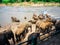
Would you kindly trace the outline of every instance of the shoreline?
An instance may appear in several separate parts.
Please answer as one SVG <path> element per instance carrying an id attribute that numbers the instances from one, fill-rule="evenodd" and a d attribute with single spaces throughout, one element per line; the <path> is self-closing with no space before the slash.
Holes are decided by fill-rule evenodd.
<path id="1" fill-rule="evenodd" d="M 23 2 L 21 3 L 7 3 L 9 4 L 0 3 L 0 6 L 17 6 L 15 7 L 22 6 L 45 6 L 45 7 L 49 6 L 53 6 L 60 7 L 60 3 L 56 3 L 52 2 L 54 3 L 49 2 L 48 4 L 48 2 L 44 3 L 45 2 L 37 3 L 31 3 L 27 2 Z"/>

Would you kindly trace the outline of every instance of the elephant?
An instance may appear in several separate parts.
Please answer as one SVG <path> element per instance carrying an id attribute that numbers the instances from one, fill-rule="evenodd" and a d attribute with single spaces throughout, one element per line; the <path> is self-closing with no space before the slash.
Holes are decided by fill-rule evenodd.
<path id="1" fill-rule="evenodd" d="M 15 44 L 13 32 L 10 30 L 8 31 L 6 30 L 0 33 L 0 45 L 10 45 L 9 41 L 8 40 L 12 38 L 14 43 Z"/>
<path id="2" fill-rule="evenodd" d="M 20 20 L 19 20 L 15 17 L 11 17 L 13 23 L 14 22 L 20 22 Z"/>
<path id="3" fill-rule="evenodd" d="M 4 33 L 0 33 L 0 45 L 10 45 L 8 40 L 5 34 Z"/>
<path id="4" fill-rule="evenodd" d="M 41 34 L 41 32 L 45 34 L 45 33 L 49 33 L 51 30 L 55 30 L 55 27 L 52 22 L 50 22 L 46 20 L 47 21 L 37 21 L 36 24 L 37 28 L 41 29 L 39 30 L 40 32 Z"/>
<path id="5" fill-rule="evenodd" d="M 56 19 L 51 19 L 51 22 L 55 25 L 57 21 Z"/>
<path id="6" fill-rule="evenodd" d="M 60 20 L 57 20 L 55 24 L 56 28 L 56 30 L 60 30 Z"/>
<path id="7" fill-rule="evenodd" d="M 39 20 L 43 20 L 45 18 L 41 13 L 38 17 L 36 14 L 33 14 L 33 19 L 32 19 L 27 22 L 31 22 L 33 24 L 37 24 L 35 23 Z"/>
<path id="8" fill-rule="evenodd" d="M 35 24 L 37 22 L 38 18 L 39 17 L 35 14 L 34 13 L 32 19 L 27 22 L 29 22 L 33 24 Z"/>
<path id="9" fill-rule="evenodd" d="M 1 29 L 1 24 L 0 27 Z"/>
<path id="10" fill-rule="evenodd" d="M 58 21 L 56 19 L 51 17 L 50 15 L 46 14 L 46 20 L 50 21 L 51 22 L 55 25 L 55 23 Z"/>
<path id="11" fill-rule="evenodd" d="M 41 14 L 37 17 L 41 20 L 45 19 L 45 15 L 44 17 L 43 14 Z"/>
<path id="12" fill-rule="evenodd" d="M 27 17 L 24 17 L 24 19 L 27 19 Z"/>
<path id="13" fill-rule="evenodd" d="M 47 14 L 45 14 L 46 18 L 51 18 L 51 16 Z"/>
<path id="14" fill-rule="evenodd" d="M 20 24 L 17 28 L 15 34 L 17 43 L 19 41 L 21 41 L 21 38 L 25 38 L 25 36 L 28 32 L 28 28 L 30 25 L 30 23 L 20 23 Z"/>
<path id="15" fill-rule="evenodd" d="M 5 31 L 4 32 L 4 33 L 9 41 L 11 39 L 11 37 L 15 45 L 14 33 L 13 34 L 12 30 L 7 30 Z"/>
<path id="16" fill-rule="evenodd" d="M 38 21 L 33 19 L 31 20 L 27 21 L 31 23 L 34 24 Z"/>
<path id="17" fill-rule="evenodd" d="M 35 14 L 34 13 L 32 18 L 35 20 L 38 20 L 38 16 Z"/>

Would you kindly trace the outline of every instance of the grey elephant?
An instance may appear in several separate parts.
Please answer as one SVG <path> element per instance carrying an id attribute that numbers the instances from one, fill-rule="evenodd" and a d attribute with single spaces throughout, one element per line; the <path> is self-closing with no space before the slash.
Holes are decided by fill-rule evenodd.
<path id="1" fill-rule="evenodd" d="M 0 32 L 0 45 L 10 45 L 9 41 L 8 40 L 12 38 L 12 39 L 15 45 L 14 35 L 12 31 L 10 29 L 9 31 L 5 30 L 6 31 Z"/>

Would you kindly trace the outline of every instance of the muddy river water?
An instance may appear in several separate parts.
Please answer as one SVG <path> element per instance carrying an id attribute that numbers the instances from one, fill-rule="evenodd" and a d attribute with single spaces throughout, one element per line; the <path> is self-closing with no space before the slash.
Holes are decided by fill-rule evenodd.
<path id="1" fill-rule="evenodd" d="M 5 25 L 9 23 L 11 23 L 11 17 L 14 16 L 18 18 L 21 22 L 22 22 L 26 21 L 24 19 L 25 15 L 27 18 L 27 20 L 31 19 L 31 18 L 34 12 L 35 13 L 38 15 L 44 12 L 44 11 L 48 11 L 46 12 L 51 15 L 53 17 L 59 19 L 60 17 L 60 7 L 17 7 L 7 6 L 3 6 L 1 7 L 0 8 L 0 25 Z"/>
<path id="2" fill-rule="evenodd" d="M 7 6 L 3 6 L 1 7 L 0 8 L 0 25 L 2 25 L 2 26 L 7 24 L 10 23 L 11 23 L 11 17 L 14 16 L 18 18 L 21 22 L 24 22 L 24 20 L 25 22 L 24 17 L 27 17 L 27 20 L 32 19 L 30 18 L 34 15 L 32 14 L 35 13 L 38 15 L 42 13 L 44 12 L 42 11 L 47 11 L 48 15 L 49 13 L 51 17 L 52 15 L 52 17 L 60 20 L 60 7 L 17 7 Z M 57 35 L 46 41 L 44 41 L 37 45 L 60 45 L 60 34 Z"/>

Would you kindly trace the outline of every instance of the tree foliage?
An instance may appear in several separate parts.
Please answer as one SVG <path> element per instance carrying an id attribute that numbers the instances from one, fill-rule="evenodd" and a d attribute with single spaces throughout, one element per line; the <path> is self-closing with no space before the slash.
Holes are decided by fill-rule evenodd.
<path id="1" fill-rule="evenodd" d="M 60 4 L 60 0 L 0 0 L 0 3 L 13 3 L 18 2 L 16 3 L 25 2 L 35 2 L 33 3 L 42 2 L 59 2 Z"/>

